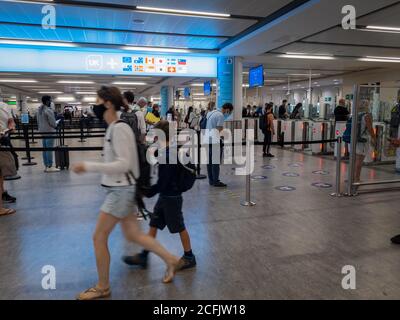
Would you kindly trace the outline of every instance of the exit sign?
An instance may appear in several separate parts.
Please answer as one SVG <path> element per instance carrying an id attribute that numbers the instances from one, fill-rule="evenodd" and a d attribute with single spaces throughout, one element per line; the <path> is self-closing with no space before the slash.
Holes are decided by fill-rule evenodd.
<path id="1" fill-rule="evenodd" d="M 10 105 L 16 105 L 17 104 L 16 101 L 8 101 L 7 104 Z"/>

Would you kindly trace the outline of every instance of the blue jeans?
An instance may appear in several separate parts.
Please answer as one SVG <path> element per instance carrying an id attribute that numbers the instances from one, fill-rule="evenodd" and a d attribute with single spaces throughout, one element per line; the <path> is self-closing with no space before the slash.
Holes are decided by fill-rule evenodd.
<path id="1" fill-rule="evenodd" d="M 44 151 L 43 154 L 43 162 L 45 167 L 52 167 L 53 165 L 53 151 Z M 54 139 L 44 139 L 42 140 L 43 144 L 43 147 L 46 148 L 53 148 L 54 146 Z"/>
<path id="2" fill-rule="evenodd" d="M 209 157 L 208 161 L 207 168 L 209 183 L 211 185 L 213 185 L 221 181 L 219 180 L 220 170 L 220 164 L 222 156 L 223 148 L 222 142 L 220 145 L 214 145 L 210 144 L 209 147 Z M 217 163 L 213 163 L 213 147 L 220 147 L 220 151 L 219 160 Z"/>

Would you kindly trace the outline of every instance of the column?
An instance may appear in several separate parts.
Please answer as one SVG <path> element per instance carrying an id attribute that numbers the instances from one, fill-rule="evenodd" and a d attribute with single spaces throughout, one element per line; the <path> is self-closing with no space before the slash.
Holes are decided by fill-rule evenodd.
<path id="1" fill-rule="evenodd" d="M 164 117 L 165 117 L 168 110 L 174 103 L 174 87 L 170 86 L 162 86 L 161 89 L 160 93 L 161 101 L 161 116 Z"/>

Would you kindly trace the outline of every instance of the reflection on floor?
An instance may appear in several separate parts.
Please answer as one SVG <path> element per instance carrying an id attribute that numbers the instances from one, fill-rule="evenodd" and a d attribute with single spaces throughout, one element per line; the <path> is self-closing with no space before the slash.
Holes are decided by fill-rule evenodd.
<path id="1" fill-rule="evenodd" d="M 335 161 L 274 149 L 276 159 L 267 159 L 257 156 L 255 176 L 252 182 L 252 199 L 258 204 L 250 209 L 239 205 L 244 193 L 244 177 L 235 176 L 231 166 L 223 167 L 222 180 L 230 185 L 227 190 L 212 189 L 205 180 L 198 181 L 193 190 L 185 194 L 184 209 L 187 225 L 198 261 L 198 269 L 179 273 L 172 285 L 162 285 L 161 280 L 164 269 L 161 260 L 152 255 L 149 270 L 137 270 L 126 267 L 119 259 L 123 255 L 140 249 L 125 242 L 118 228 L 109 240 L 112 257 L 111 274 L 113 299 L 274 299 L 331 298 L 335 299 L 400 298 L 400 248 L 390 245 L 389 238 L 400 231 L 400 212 L 397 192 L 371 193 L 352 198 L 331 198 L 330 193 L 334 191 Z M 69 172 L 44 174 L 40 165 L 21 169 L 22 180 L 7 183 L 10 193 L 18 197 L 17 215 L 0 218 L 0 299 L 72 299 L 77 292 L 96 283 L 96 275 L 91 236 L 103 195 L 97 175 L 77 176 Z M 342 267 L 350 264 L 357 269 L 357 290 L 349 291 L 341 289 Z M 44 291 L 41 286 L 42 277 L 41 270 L 46 264 L 56 267 L 57 290 Z M 177 255 L 182 254 L 179 239 L 165 231 L 160 234 L 159 240 Z M 366 167 L 363 177 L 379 179 L 391 176 L 387 172 Z M 99 159 L 99 152 L 72 153 L 72 162 L 84 158 Z M 85 144 L 100 145 L 99 141 L 91 141 Z M 35 153 L 36 161 L 41 162 L 41 155 Z M 277 190 L 279 186 L 294 187 Z M 142 222 L 143 229 L 147 229 L 146 223 Z M 154 204 L 154 198 L 147 203 Z M 327 172 L 313 173 L 322 170 Z"/>

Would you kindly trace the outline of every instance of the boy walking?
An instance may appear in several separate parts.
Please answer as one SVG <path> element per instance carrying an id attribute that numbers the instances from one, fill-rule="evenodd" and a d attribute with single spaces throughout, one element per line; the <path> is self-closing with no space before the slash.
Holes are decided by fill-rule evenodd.
<path id="1" fill-rule="evenodd" d="M 178 164 L 169 164 L 170 153 L 169 146 L 169 121 L 162 120 L 153 128 L 161 130 L 165 133 L 166 139 L 165 145 L 161 146 L 159 153 L 164 153 L 166 164 L 159 164 L 158 173 L 158 180 L 156 185 L 152 186 L 146 196 L 151 197 L 159 193 L 159 197 L 150 220 L 150 229 L 148 234 L 155 238 L 157 234 L 158 230 L 163 230 L 166 226 L 171 233 L 175 234 L 179 233 L 184 253 L 179 262 L 177 270 L 182 270 L 192 268 L 196 266 L 196 259 L 192 251 L 190 237 L 185 225 L 182 210 L 182 206 L 183 202 L 182 193 L 179 188 L 178 183 L 179 168 Z M 148 256 L 149 252 L 145 250 L 141 252 L 133 256 L 127 256 L 123 257 L 123 261 L 127 264 L 132 266 L 135 265 L 147 268 Z"/>

